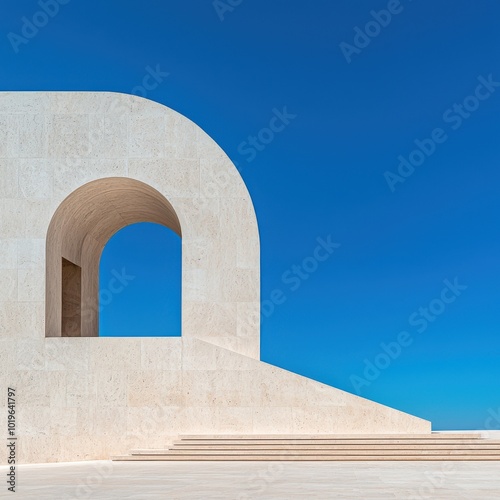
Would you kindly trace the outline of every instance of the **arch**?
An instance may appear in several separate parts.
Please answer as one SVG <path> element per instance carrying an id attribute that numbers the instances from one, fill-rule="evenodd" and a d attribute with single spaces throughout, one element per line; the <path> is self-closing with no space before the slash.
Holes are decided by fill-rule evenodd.
<path id="1" fill-rule="evenodd" d="M 105 245 L 112 235 L 125 226 L 139 222 L 153 222 L 164 225 L 182 237 L 181 226 L 177 215 L 172 205 L 160 192 L 143 182 L 129 178 L 114 177 L 96 180 L 83 185 L 72 193 L 63 201 L 54 214 L 48 228 L 46 252 L 46 337 L 93 337 L 98 336 L 98 323 L 99 305 L 98 300 L 99 260 Z"/>
<path id="2" fill-rule="evenodd" d="M 5 94 L 20 106 L 26 117 L 45 115 L 47 127 L 34 127 L 47 147 L 39 153 L 43 159 L 37 166 L 37 176 L 27 187 L 25 204 L 26 214 L 12 219 L 22 233 L 27 248 L 35 247 L 41 256 L 28 274 L 33 283 L 22 298 L 37 303 L 36 329 L 41 336 L 61 337 L 63 315 L 66 322 L 64 335 L 97 335 L 97 300 L 85 301 L 84 297 L 95 297 L 87 288 L 97 281 L 85 277 L 91 269 L 83 257 L 98 254 L 114 220 L 119 228 L 125 224 L 124 215 L 127 211 L 132 221 L 156 221 L 151 217 L 138 217 L 137 212 L 143 210 L 182 231 L 182 280 L 181 328 L 183 339 L 198 339 L 260 360 L 260 241 L 256 215 L 250 195 L 241 176 L 232 161 L 208 134 L 186 117 L 167 107 L 139 97 L 112 93 L 57 93 Z M 135 180 L 152 189 L 140 196 L 129 186 L 107 188 L 104 183 L 94 190 L 85 184 L 115 178 Z M 112 208 L 99 208 L 100 201 L 105 199 Z M 37 190 L 37 178 L 48 180 Z M 82 206 L 71 206 L 78 196 Z M 128 206 L 133 197 L 136 208 Z M 43 251 L 41 238 L 47 239 Z M 23 151 L 15 153 L 22 159 Z"/>

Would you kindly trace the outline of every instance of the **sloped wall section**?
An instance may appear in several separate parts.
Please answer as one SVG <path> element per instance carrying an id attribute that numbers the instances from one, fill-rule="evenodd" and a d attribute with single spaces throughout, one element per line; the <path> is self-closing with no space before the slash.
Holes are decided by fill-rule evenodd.
<path id="1" fill-rule="evenodd" d="M 105 458 L 138 447 L 159 447 L 178 433 L 429 433 L 431 423 L 259 362 L 260 273 L 258 228 L 252 202 L 239 173 L 225 154 L 198 126 L 169 108 L 137 97 L 110 93 L 6 93 L 0 93 L 0 283 L 0 307 L 1 391 L 16 387 L 19 456 L 24 463 Z M 137 207 L 124 216 L 118 191 L 111 189 L 115 200 L 101 196 L 116 182 L 146 189 L 153 205 L 161 200 L 161 223 L 175 225 L 182 236 L 182 338 L 99 338 L 95 329 L 88 325 L 71 338 L 64 338 L 62 323 L 62 258 L 81 269 L 82 297 L 85 293 L 85 268 L 90 269 L 92 260 L 80 259 L 85 248 L 97 256 L 110 228 L 153 217 L 149 203 L 145 214 Z M 106 200 L 114 207 L 110 216 L 114 223 L 96 231 L 56 231 L 68 222 L 59 216 L 64 207 L 72 206 L 70 221 L 98 221 Z M 81 192 L 94 193 L 80 208 L 71 202 Z M 0 415 L 7 415 L 6 398 L 0 399 Z M 6 449 L 0 450 L 1 463 L 6 462 Z M 64 321 L 79 316 L 70 310 Z M 65 234 L 68 241 L 52 241 Z M 92 192 L 88 186 L 103 187 Z"/>

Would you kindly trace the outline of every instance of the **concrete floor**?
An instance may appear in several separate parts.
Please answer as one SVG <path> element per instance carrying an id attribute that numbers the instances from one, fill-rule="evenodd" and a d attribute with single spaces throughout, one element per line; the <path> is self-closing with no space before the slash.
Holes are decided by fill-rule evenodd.
<path id="1" fill-rule="evenodd" d="M 135 499 L 139 500 L 160 499 L 175 500 L 194 499 L 198 500 L 219 499 L 243 500 L 256 499 L 341 499 L 372 500 L 409 499 L 500 500 L 500 462 L 389 462 L 381 463 L 353 462 L 349 463 L 319 462 L 282 463 L 278 462 L 227 462 L 211 463 L 189 462 L 127 462 L 93 461 L 61 464 L 25 465 L 18 466 L 17 489 L 15 496 L 7 490 L 7 485 L 2 479 L 0 489 L 0 498 L 44 500 L 75 499 Z M 0 467 L 0 476 L 4 478 L 8 468 Z"/>

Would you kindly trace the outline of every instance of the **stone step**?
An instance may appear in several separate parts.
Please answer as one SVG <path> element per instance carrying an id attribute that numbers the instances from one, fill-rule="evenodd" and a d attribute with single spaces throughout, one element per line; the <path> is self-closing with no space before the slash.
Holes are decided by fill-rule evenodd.
<path id="1" fill-rule="evenodd" d="M 500 439 L 485 439 L 480 433 L 449 433 L 443 434 L 433 433 L 422 435 L 403 435 L 399 434 L 377 435 L 216 435 L 183 435 L 164 449 L 137 449 L 132 451 L 131 455 L 114 457 L 113 460 L 130 461 L 138 460 L 143 461 L 210 461 L 335 461 L 409 461 L 413 460 L 456 461 L 479 460 L 500 461 Z"/>
<path id="2" fill-rule="evenodd" d="M 297 440 L 293 439 L 287 440 L 254 440 L 247 439 L 243 440 L 176 440 L 172 443 L 176 446 L 275 446 L 322 446 L 343 445 L 347 446 L 362 445 L 388 445 L 392 444 L 397 445 L 401 444 L 416 445 L 469 445 L 481 443 L 485 443 L 500 444 L 498 440 L 469 439 L 463 440 L 456 439 L 444 440 L 420 440 L 390 439 L 352 440 L 347 439 L 343 440 L 330 439 L 326 440 Z"/>
<path id="3" fill-rule="evenodd" d="M 131 450 L 131 454 L 150 454 L 163 453 L 168 450 L 191 451 L 243 451 L 252 451 L 267 450 L 271 451 L 288 450 L 300 451 L 311 450 L 341 450 L 345 451 L 354 450 L 427 450 L 496 450 L 500 453 L 500 442 L 495 443 L 455 444 L 369 444 L 361 445 L 357 444 L 353 445 L 292 445 L 288 444 L 276 445 L 209 445 L 205 446 L 193 445 L 174 446 L 170 447 L 166 450 L 142 449 Z"/>
<path id="4" fill-rule="evenodd" d="M 212 456 L 221 455 L 233 456 L 244 455 L 273 455 L 277 456 L 286 455 L 299 455 L 303 456 L 314 455 L 359 455 L 461 455 L 465 454 L 470 455 L 498 455 L 500 458 L 500 450 L 496 449 L 492 450 L 484 449 L 473 450 L 469 449 L 441 450 L 424 450 L 420 449 L 406 450 L 401 449 L 391 450 L 367 450 L 363 449 L 351 450 L 278 450 L 188 450 L 171 449 L 167 450 L 158 450 L 153 453 L 148 453 L 147 456 L 158 455 L 214 455 Z M 142 456 L 142 454 L 137 454 L 134 456 Z"/>
<path id="5" fill-rule="evenodd" d="M 140 456 L 136 455 L 118 456 L 110 457 L 115 461 L 340 461 L 344 462 L 359 461 L 500 461 L 500 455 L 396 455 L 370 455 L 366 456 L 352 455 L 312 455 L 308 456 L 298 455 L 279 456 L 273 455 L 255 455 L 251 456 L 247 455 L 198 455 L 146 455 Z"/>
<path id="6" fill-rule="evenodd" d="M 315 444 L 319 445 L 326 444 L 344 444 L 348 445 L 361 444 L 381 444 L 385 443 L 390 444 L 396 443 L 419 444 L 453 444 L 466 443 L 471 444 L 485 441 L 490 442 L 500 442 L 496 440 L 468 439 L 449 439 L 445 440 L 441 439 L 239 439 L 235 439 L 185 440 L 175 440 L 174 443 L 180 445 L 192 446 L 221 445 L 238 444 L 247 445 L 274 444 L 279 446 L 293 444 L 300 445 Z"/>
<path id="7" fill-rule="evenodd" d="M 397 439 L 417 439 L 419 440 L 432 439 L 446 440 L 451 439 L 482 439 L 481 434 L 469 432 L 459 433 L 444 433 L 434 432 L 427 434 L 331 434 L 327 435 L 321 434 L 288 435 L 284 434 L 264 434 L 240 435 L 234 434 L 206 435 L 179 435 L 179 440 L 239 440 L 272 440 L 276 439 L 281 440 L 323 440 L 327 439 L 342 440 L 347 439 L 352 440 L 356 440 L 360 439 L 364 440 Z"/>

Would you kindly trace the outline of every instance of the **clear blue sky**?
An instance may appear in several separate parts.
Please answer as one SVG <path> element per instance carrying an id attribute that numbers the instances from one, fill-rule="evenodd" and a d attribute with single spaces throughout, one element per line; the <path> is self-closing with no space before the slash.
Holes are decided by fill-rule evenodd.
<path id="1" fill-rule="evenodd" d="M 1 90 L 92 90 L 133 92 L 151 67 L 170 74 L 146 97 L 167 105 L 192 119 L 211 135 L 237 164 L 253 198 L 260 226 L 262 249 L 262 300 L 268 299 L 273 289 L 282 289 L 287 299 L 262 321 L 262 359 L 352 392 L 432 420 L 436 429 L 500 427 L 500 144 L 500 29 L 500 3 L 496 0 L 343 1 L 245 0 L 231 11 L 217 13 L 212 1 L 72 0 L 32 38 L 12 44 L 6 35 L 21 32 L 23 15 L 31 20 L 40 7 L 35 1 L 6 2 L 0 21 Z M 329 237 L 341 246 L 293 291 L 297 282 L 282 277 L 315 253 L 316 239 Z M 242 143 L 268 125 L 276 108 L 297 116 L 255 155 Z M 137 274 L 159 256 L 137 252 L 125 255 L 114 240 L 102 262 L 136 262 Z M 117 239 L 149 238 L 152 246 L 166 235 L 156 227 L 126 229 Z M 175 289 L 168 307 L 161 308 L 161 319 L 169 318 L 171 333 L 179 330 Z M 395 342 L 403 330 L 401 353 L 388 363 L 381 344 Z M 390 6 L 393 19 L 377 16 L 385 28 L 373 22 L 367 26 L 373 38 L 362 35 L 373 14 Z M 156 333 L 157 319 L 149 313 L 142 321 L 141 333 Z M 121 314 L 111 307 L 127 304 L 118 300 L 105 309 L 108 323 Z M 434 135 L 435 141 L 419 143 L 431 156 L 413 153 L 416 143 Z M 172 237 L 164 242 L 178 260 L 179 243 Z M 445 292 L 446 304 L 440 301 L 445 279 L 460 290 Z M 402 166 L 398 175 L 399 156 L 409 159 L 420 166 Z M 385 368 L 378 372 L 364 374 L 368 362 Z M 169 283 L 179 287 L 174 268 L 168 268 Z M 139 281 L 127 291 L 139 295 Z M 437 316 L 424 311 L 431 305 Z"/>

